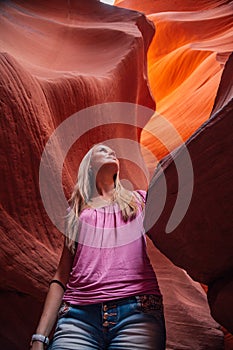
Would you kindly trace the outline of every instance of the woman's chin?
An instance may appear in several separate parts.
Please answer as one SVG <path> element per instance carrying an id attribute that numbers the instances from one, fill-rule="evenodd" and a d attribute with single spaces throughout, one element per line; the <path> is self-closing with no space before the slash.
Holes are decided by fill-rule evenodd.
<path id="1" fill-rule="evenodd" d="M 111 172 L 117 173 L 119 169 L 119 164 L 117 160 L 109 160 L 111 159 L 107 160 L 99 167 L 98 172 L 98 173 Z"/>

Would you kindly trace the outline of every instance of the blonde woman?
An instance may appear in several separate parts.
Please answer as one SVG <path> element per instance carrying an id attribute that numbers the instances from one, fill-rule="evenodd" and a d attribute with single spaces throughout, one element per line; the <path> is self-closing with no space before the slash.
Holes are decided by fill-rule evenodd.
<path id="1" fill-rule="evenodd" d="M 164 350 L 166 336 L 162 298 L 156 277 L 146 252 L 146 245 L 143 227 L 143 215 L 146 193 L 142 191 L 129 191 L 124 188 L 119 179 L 119 162 L 114 151 L 105 145 L 97 144 L 84 157 L 80 165 L 77 180 L 71 197 L 69 210 L 66 221 L 66 237 L 60 262 L 54 278 L 50 283 L 50 287 L 39 324 L 31 342 L 32 350 L 41 350 L 47 347 L 51 350 Z M 49 343 L 48 337 L 56 321 L 57 322 L 53 338 Z"/>

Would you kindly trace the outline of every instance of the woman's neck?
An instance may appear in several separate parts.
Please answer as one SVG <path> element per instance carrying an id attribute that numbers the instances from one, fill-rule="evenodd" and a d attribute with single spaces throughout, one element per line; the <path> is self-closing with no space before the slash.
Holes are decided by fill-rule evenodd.
<path id="1" fill-rule="evenodd" d="M 108 174 L 98 174 L 96 178 L 96 193 L 93 195 L 97 196 L 101 196 L 102 198 L 107 200 L 112 199 L 115 188 L 115 184 L 113 179 L 113 175 L 111 173 L 110 177 Z"/>

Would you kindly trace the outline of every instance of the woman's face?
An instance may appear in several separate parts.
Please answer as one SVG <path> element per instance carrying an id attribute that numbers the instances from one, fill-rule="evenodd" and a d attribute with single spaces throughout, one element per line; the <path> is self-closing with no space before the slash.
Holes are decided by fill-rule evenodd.
<path id="1" fill-rule="evenodd" d="M 116 167 L 116 170 L 118 170 L 119 164 L 119 162 L 114 151 L 109 147 L 104 145 L 96 145 L 93 150 L 92 152 L 91 163 L 91 167 L 97 171 L 103 166 L 106 165 L 111 165 Z"/>

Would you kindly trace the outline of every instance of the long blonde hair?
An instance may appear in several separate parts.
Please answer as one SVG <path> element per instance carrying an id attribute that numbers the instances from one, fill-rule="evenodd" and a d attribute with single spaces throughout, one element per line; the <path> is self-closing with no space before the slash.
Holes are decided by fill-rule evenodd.
<path id="1" fill-rule="evenodd" d="M 86 154 L 83 158 L 79 167 L 77 179 L 71 196 L 69 201 L 70 205 L 68 213 L 65 220 L 66 244 L 72 253 L 74 253 L 78 236 L 78 232 L 77 232 L 79 216 L 81 212 L 84 208 L 90 207 L 90 203 L 96 184 L 94 175 L 90 165 L 91 163 L 93 149 L 98 145 L 94 145 Z M 135 218 L 138 210 L 138 202 L 144 207 L 144 203 L 141 196 L 135 191 L 128 190 L 122 186 L 119 177 L 119 170 L 114 176 L 115 189 L 113 196 L 113 201 L 117 203 L 120 209 L 123 220 L 126 222 Z"/>

